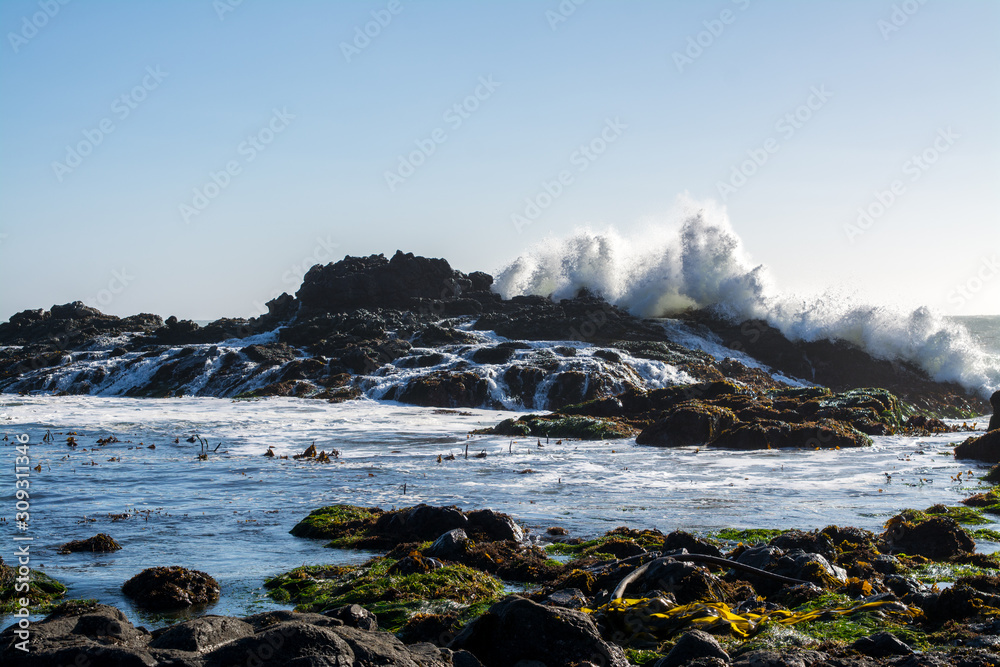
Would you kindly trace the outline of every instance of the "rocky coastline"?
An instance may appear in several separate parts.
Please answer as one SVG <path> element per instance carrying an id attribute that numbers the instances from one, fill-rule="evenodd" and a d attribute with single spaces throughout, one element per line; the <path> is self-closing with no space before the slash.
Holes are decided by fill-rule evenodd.
<path id="1" fill-rule="evenodd" d="M 640 319 L 587 292 L 557 303 L 539 295 L 504 299 L 490 289 L 494 279 L 483 271 L 466 274 L 452 269 L 447 261 L 398 252 L 393 256 L 353 257 L 310 269 L 295 295 L 284 294 L 267 303 L 268 313 L 252 319 L 223 318 L 206 325 L 146 313 L 124 318 L 104 314 L 79 302 L 19 312 L 0 325 L 0 393 L 42 392 L 157 397 L 188 395 L 231 397 L 292 396 L 338 401 L 366 396 L 424 406 L 498 408 L 507 405 L 551 410 L 648 388 L 640 370 L 644 363 L 670 368 L 677 383 L 732 381 L 756 394 L 788 387 L 789 378 L 841 392 L 867 387 L 884 388 L 899 398 L 910 412 L 937 417 L 970 417 L 990 411 L 985 398 L 952 383 L 936 382 L 910 363 L 875 358 L 844 341 L 794 342 L 762 321 L 731 322 L 707 310 L 681 313 L 674 322 L 690 333 L 707 337 L 732 356 L 713 354 L 678 343 L 661 321 Z M 581 354 L 579 346 L 555 344 L 561 341 L 584 344 L 593 353 Z"/>
<path id="2" fill-rule="evenodd" d="M 337 505 L 316 509 L 292 528 L 293 536 L 327 539 L 329 548 L 366 548 L 379 554 L 359 566 L 301 566 L 264 582 L 272 598 L 296 608 L 237 618 L 205 614 L 152 631 L 133 625 L 120 610 L 90 600 L 59 603 L 44 620 L 31 624 L 29 652 L 16 624 L 0 633 L 0 662 L 11 667 L 65 664 L 135 665 L 172 667 L 349 665 L 499 667 L 615 665 L 753 667 L 760 665 L 834 667 L 984 665 L 1000 663 L 1000 559 L 976 552 L 972 535 L 956 518 L 967 523 L 979 510 L 939 506 L 903 512 L 887 521 L 881 533 L 839 525 L 816 530 L 741 530 L 700 537 L 681 531 L 638 530 L 622 526 L 590 541 L 573 537 L 556 525 L 534 536 L 510 516 L 491 511 L 420 505 L 394 510 Z M 151 609 L 203 609 L 218 597 L 218 586 L 209 574 L 175 567 L 148 568 L 122 586 L 137 605 Z M 1000 497 L 992 492 L 968 504 L 1000 510 Z"/>
<path id="3" fill-rule="evenodd" d="M 328 540 L 328 547 L 367 549 L 377 554 L 361 565 L 297 567 L 263 583 L 274 601 L 296 609 L 237 617 L 205 615 L 152 631 L 133 625 L 119 609 L 91 601 L 61 601 L 66 588 L 36 572 L 29 592 L 50 614 L 32 625 L 31 651 L 21 651 L 17 624 L 0 633 L 0 662 L 5 665 L 323 666 L 332 665 L 579 666 L 594 665 L 840 667 L 1000 664 L 1000 559 L 976 552 L 973 526 L 987 513 L 1000 514 L 1000 496 L 991 489 L 966 499 L 964 506 L 901 510 L 878 533 L 842 525 L 815 530 L 742 530 L 702 536 L 622 526 L 586 541 L 553 524 L 544 534 L 530 534 L 514 517 L 491 511 L 420 505 L 391 510 L 340 504 L 317 508 L 291 530 L 296 537 Z M 843 340 L 793 341 L 763 321 L 733 322 L 710 310 L 682 312 L 669 322 L 638 318 L 587 292 L 558 302 L 537 295 L 501 299 L 489 274 L 456 272 L 446 261 L 401 253 L 350 258 L 310 269 L 297 293 L 269 301 L 267 313 L 252 319 L 223 318 L 204 326 L 159 315 L 109 316 L 79 302 L 20 312 L 0 325 L 0 392 L 162 397 L 190 395 L 248 399 L 285 395 L 337 403 L 366 397 L 437 408 L 515 408 L 530 411 L 477 432 L 519 438 L 634 439 L 639 446 L 814 450 L 869 447 L 876 436 L 974 431 L 942 418 L 968 419 L 991 412 L 986 398 L 953 383 L 937 382 L 912 364 L 877 358 Z M 220 592 L 210 574 L 162 563 L 123 583 L 124 595 L 150 609 L 208 609 Z M 1000 429 L 966 438 L 954 456 L 1000 464 Z M 66 552 L 121 548 L 108 534 L 64 544 Z M 15 569 L 0 560 L 0 602 L 10 603 Z M 712 342 L 711 348 L 685 344 L 694 337 Z M 300 457 L 330 460 L 313 448 Z M 1000 465 L 985 479 L 1000 482 Z"/>

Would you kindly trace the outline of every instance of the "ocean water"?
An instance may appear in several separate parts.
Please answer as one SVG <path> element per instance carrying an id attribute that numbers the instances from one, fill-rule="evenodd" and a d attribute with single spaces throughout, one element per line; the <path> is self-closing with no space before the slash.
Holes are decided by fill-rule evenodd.
<path id="1" fill-rule="evenodd" d="M 454 504 L 464 509 L 490 508 L 512 514 L 536 535 L 557 524 L 579 537 L 593 537 L 619 525 L 705 533 L 731 526 L 818 528 L 832 523 L 876 530 L 901 508 L 955 503 L 975 490 L 986 466 L 954 460 L 950 450 L 965 434 L 926 437 L 876 437 L 874 447 L 854 450 L 732 452 L 691 447 L 668 449 L 639 446 L 630 440 L 585 442 L 470 436 L 469 432 L 514 414 L 482 410 L 435 410 L 366 399 L 339 404 L 288 398 L 239 401 L 215 398 L 143 399 L 90 396 L 6 396 L 2 408 L 0 454 L 13 465 L 15 435 L 30 435 L 31 481 L 32 564 L 67 584 L 70 598 L 92 598 L 121 607 L 134 622 L 155 628 L 176 617 L 149 615 L 133 607 L 120 593 L 121 583 L 148 566 L 179 565 L 207 571 L 221 582 L 223 599 L 203 612 L 240 615 L 278 607 L 264 596 L 263 580 L 302 564 L 362 562 L 370 553 L 324 549 L 323 541 L 291 537 L 287 531 L 313 508 L 336 503 L 398 507 L 421 503 Z M 123 550 L 112 554 L 56 554 L 60 544 L 106 532 L 123 544 Z M 340 456 L 330 465 L 261 456 L 271 446 L 278 455 L 299 453 L 315 441 L 317 449 L 338 449 Z M 0 533 L 8 545 L 16 532 L 12 491 L 3 492 Z M 212 452 L 200 462 L 198 444 L 186 441 L 195 432 L 208 440 Z M 121 442 L 98 447 L 95 440 L 114 434 Z M 486 451 L 486 459 L 464 458 L 467 445 L 471 454 Z M 70 432 L 80 444 L 75 450 L 65 444 Z M 436 457 L 450 452 L 457 460 L 438 463 Z M 999 545 L 983 543 L 980 548 L 990 552 Z M 41 442 L 48 431 L 55 441 Z"/>
<path id="2" fill-rule="evenodd" d="M 979 315 L 977 316 L 956 316 L 949 319 L 965 327 L 970 333 L 979 346 L 992 355 L 1000 357 L 1000 315 Z"/>

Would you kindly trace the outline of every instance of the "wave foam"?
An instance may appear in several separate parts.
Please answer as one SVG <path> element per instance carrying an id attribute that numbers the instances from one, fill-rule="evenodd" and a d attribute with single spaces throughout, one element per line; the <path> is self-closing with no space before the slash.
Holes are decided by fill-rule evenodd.
<path id="1" fill-rule="evenodd" d="M 529 294 L 548 296 L 554 299 L 570 298 L 584 288 L 641 317 L 668 317 L 689 308 L 708 308 L 733 321 L 761 318 L 795 341 L 844 340 L 855 344 L 879 359 L 906 360 L 924 369 L 934 380 L 955 382 L 986 397 L 1000 388 L 1000 361 L 980 348 L 967 329 L 924 306 L 910 311 L 891 306 L 867 304 L 832 291 L 810 299 L 780 292 L 773 284 L 766 265 L 753 263 L 723 209 L 715 204 L 700 205 L 682 197 L 677 222 L 652 225 L 639 234 L 626 236 L 613 229 L 599 233 L 585 228 L 566 238 L 543 241 L 499 272 L 494 288 L 505 298 Z"/>

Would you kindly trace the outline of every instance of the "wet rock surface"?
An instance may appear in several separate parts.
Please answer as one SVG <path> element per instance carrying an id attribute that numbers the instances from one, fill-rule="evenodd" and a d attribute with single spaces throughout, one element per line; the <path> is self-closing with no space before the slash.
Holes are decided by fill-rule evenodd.
<path id="1" fill-rule="evenodd" d="M 67 542 L 60 547 L 58 553 L 63 554 L 78 552 L 85 552 L 106 553 L 120 550 L 122 548 L 120 544 L 110 536 L 104 533 L 100 533 L 92 537 L 82 540 L 78 540 Z"/>
<path id="2" fill-rule="evenodd" d="M 994 463 L 1000 462 L 1000 429 L 991 430 L 980 436 L 969 437 L 955 448 L 955 458 L 960 459 L 971 459 Z"/>
<path id="3" fill-rule="evenodd" d="M 313 512 L 292 531 L 297 535 L 332 538 L 331 546 L 357 546 L 359 539 L 388 552 L 360 565 L 303 566 L 265 583 L 271 597 L 297 606 L 297 611 L 274 611 L 241 618 L 205 615 L 151 632 L 133 626 L 117 609 L 85 602 L 67 602 L 32 627 L 33 652 L 25 655 L 17 647 L 16 625 L 0 634 L 0 660 L 5 665 L 71 664 L 81 658 L 96 664 L 206 667 L 259 661 L 260 665 L 527 665 L 636 664 L 683 665 L 904 665 L 919 648 L 919 664 L 990 664 L 1000 637 L 1000 560 L 975 552 L 970 536 L 936 506 L 921 512 L 908 510 L 889 520 L 882 535 L 847 526 L 829 526 L 821 530 L 772 531 L 766 541 L 749 531 L 744 541 L 620 527 L 592 540 L 571 539 L 564 530 L 545 531 L 546 540 L 529 540 L 514 518 L 492 511 L 418 505 L 392 511 L 337 504 Z M 142 585 L 147 599 L 191 600 L 203 592 L 207 575 L 178 568 L 150 568 L 125 587 Z M 932 588 L 917 580 L 923 566 L 968 568 L 948 588 Z M 746 636 L 729 624 L 755 617 L 759 626 Z M 531 588 L 506 598 L 505 582 L 531 582 Z M 778 637 L 796 636 L 796 646 L 766 644 Z M 777 630 L 777 620 L 791 617 L 792 629 Z"/>
<path id="4" fill-rule="evenodd" d="M 313 614 L 282 613 L 258 615 L 242 619 L 217 616 L 194 619 L 154 633 L 133 626 L 119 610 L 109 606 L 80 604 L 58 609 L 45 619 L 32 625 L 33 638 L 30 652 L 18 650 L 13 627 L 0 634 L 0 663 L 12 667 L 48 667 L 59 664 L 117 666 L 231 667 L 235 665 L 253 665 L 257 667 L 294 667 L 332 665 L 340 667 L 370 667 L 376 665 L 391 667 L 450 667 L 454 665 L 476 665 L 471 656 L 462 655 L 430 645 L 407 646 L 388 632 L 348 625 L 339 619 Z"/>
<path id="5" fill-rule="evenodd" d="M 549 435 L 557 437 L 609 438 L 608 432 L 626 433 L 629 428 L 638 431 L 637 444 L 666 447 L 702 445 L 731 449 L 751 450 L 777 448 L 829 449 L 861 447 L 871 445 L 869 434 L 881 435 L 894 433 L 903 428 L 904 421 L 899 400 L 889 392 L 879 389 L 859 389 L 838 393 L 819 387 L 800 389 L 787 388 L 760 392 L 728 379 L 653 390 L 631 388 L 613 397 L 590 400 L 566 407 L 553 414 L 524 416 L 478 432 L 503 435 Z M 603 424 L 606 428 L 589 433 L 573 428 L 573 420 L 585 417 Z"/>
<path id="6" fill-rule="evenodd" d="M 1000 430 L 1000 391 L 993 393 L 990 399 L 990 403 L 992 408 L 992 415 L 988 424 L 988 431 Z"/>
<path id="7" fill-rule="evenodd" d="M 507 667 L 522 661 L 532 660 L 543 664 L 558 665 L 578 664 L 584 661 L 615 667 L 625 667 L 629 664 L 620 648 L 603 640 L 589 615 L 577 611 L 548 607 L 520 597 L 511 597 L 497 603 L 461 631 L 450 644 L 450 648 L 467 650 L 474 655 L 487 667 Z"/>
<path id="8" fill-rule="evenodd" d="M 152 610 L 171 610 L 210 603 L 219 600 L 220 588 L 218 582 L 211 576 L 203 572 L 175 566 L 168 567 L 155 567 L 144 570 L 124 583 L 122 587 L 123 593 L 141 607 Z"/>

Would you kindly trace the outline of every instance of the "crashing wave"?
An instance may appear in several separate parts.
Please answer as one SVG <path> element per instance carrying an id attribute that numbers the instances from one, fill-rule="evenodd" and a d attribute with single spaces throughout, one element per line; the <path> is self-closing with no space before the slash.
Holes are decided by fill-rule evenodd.
<path id="1" fill-rule="evenodd" d="M 853 343 L 879 359 L 908 361 L 920 367 L 937 381 L 950 381 L 986 396 L 1000 388 L 1000 360 L 981 349 L 967 329 L 924 306 L 910 311 L 894 306 L 868 304 L 832 291 L 808 299 L 779 291 L 774 285 L 766 265 L 753 263 L 723 209 L 713 204 L 699 206 L 685 199 L 679 208 L 681 224 L 659 224 L 629 237 L 612 229 L 604 232 L 581 230 L 566 238 L 546 240 L 504 268 L 497 277 L 494 289 L 505 298 L 531 294 L 559 299 L 572 297 L 584 288 L 641 317 L 670 317 L 691 308 L 706 308 L 734 322 L 762 318 L 793 341 L 841 340 Z"/>

